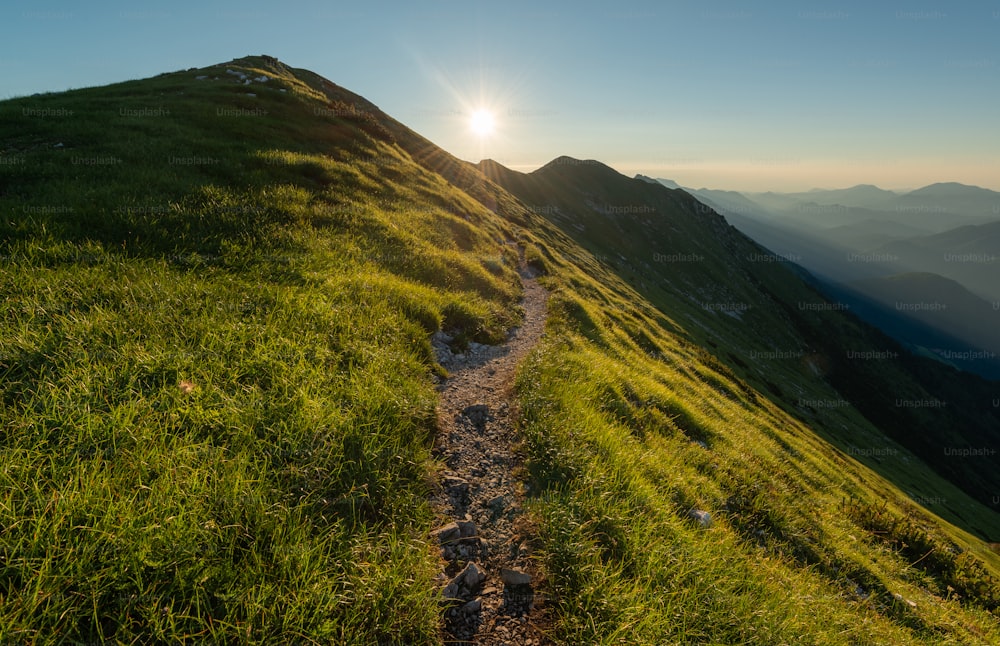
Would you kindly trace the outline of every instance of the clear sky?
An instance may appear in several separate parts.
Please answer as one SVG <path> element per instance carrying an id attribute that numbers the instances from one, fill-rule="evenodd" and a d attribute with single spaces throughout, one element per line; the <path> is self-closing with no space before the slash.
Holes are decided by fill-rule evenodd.
<path id="1" fill-rule="evenodd" d="M 270 54 L 295 67 L 306 67 L 363 96 L 453 154 L 472 161 L 488 156 L 518 170 L 530 170 L 560 155 L 598 159 L 627 174 L 641 173 L 675 180 L 685 186 L 751 190 L 794 190 L 871 183 L 890 189 L 913 188 L 937 181 L 957 181 L 1000 190 L 1000 2 L 788 2 L 784 0 L 748 2 L 445 0 L 402 2 L 321 0 L 122 2 L 4 0 L 0 9 L 0 98 L 109 83 L 222 62 L 249 54 Z M 491 136 L 477 136 L 467 127 L 471 113 L 482 106 L 493 111 L 497 128 Z"/>

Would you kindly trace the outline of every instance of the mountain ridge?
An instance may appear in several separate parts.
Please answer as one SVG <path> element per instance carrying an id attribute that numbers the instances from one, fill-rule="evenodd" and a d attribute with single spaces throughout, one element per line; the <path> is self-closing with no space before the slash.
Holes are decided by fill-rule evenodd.
<path id="1" fill-rule="evenodd" d="M 774 309 L 783 299 L 777 298 L 762 302 L 755 294 L 759 291 L 770 293 L 778 289 L 799 290 L 792 282 L 797 280 L 779 269 L 788 259 L 762 249 L 735 229 L 713 210 L 707 208 L 686 192 L 653 186 L 629 195 L 634 201 L 619 209 L 620 219 L 607 223 L 582 216 L 588 211 L 604 215 L 603 205 L 616 202 L 614 196 L 623 194 L 627 185 L 624 176 L 610 177 L 620 185 L 616 188 L 603 188 L 581 167 L 567 167 L 578 175 L 573 182 L 564 182 L 558 191 L 544 195 L 550 186 L 540 179 L 532 187 L 527 177 L 507 187 L 532 203 L 547 205 L 540 210 L 546 217 L 570 226 L 565 229 L 584 244 L 602 243 L 601 254 L 637 287 L 646 294 L 667 292 L 671 305 L 665 311 L 684 308 L 684 301 L 730 314 L 731 326 L 752 327 L 759 337 L 767 338 L 767 331 L 786 330 L 769 343 L 773 347 L 814 347 L 821 342 L 820 336 L 801 338 L 797 329 L 780 319 L 756 314 Z M 652 240 L 673 240 L 673 246 L 645 249 L 631 236 L 640 229 Z M 692 297 L 691 290 L 703 291 L 707 285 L 725 285 L 726 289 L 709 297 Z M 766 356 L 768 347 L 745 337 L 740 344 Z M 783 303 L 786 310 L 795 311 L 801 302 L 820 297 L 802 292 L 797 301 Z M 654 262 L 657 257 L 693 258 L 697 261 L 680 264 Z M 663 218 L 668 234 L 656 234 L 656 218 Z M 657 270 L 659 266 L 683 267 L 686 271 L 665 273 Z M 660 191 L 659 201 L 642 202 L 640 195 L 654 196 Z M 748 380 L 752 378 L 738 364 L 730 366 Z M 565 186 L 575 186 L 578 197 L 565 194 Z M 684 286 L 677 285 L 676 272 L 686 279 Z M 750 355 L 738 351 L 743 363 L 749 363 Z M 850 379 L 845 378 L 837 388 L 850 387 Z M 566 220 L 570 213 L 578 214 L 578 221 Z M 924 453 L 930 459 L 933 448 L 929 445 Z M 730 334 L 746 335 L 743 331 L 732 329 Z M 882 416 L 873 407 L 867 414 Z M 716 246 L 705 244 L 708 239 L 719 242 Z M 747 276 L 747 283 L 733 276 Z M 624 255 L 632 248 L 631 257 Z M 576 222 L 586 222 L 582 228 Z"/>
<path id="2" fill-rule="evenodd" d="M 250 58 L 99 88 L 1 103 L 0 146 L 25 160 L 0 166 L 0 288 L 11 305 L 0 317 L 0 409 L 3 494 L 0 634 L 17 640 L 52 634 L 90 642 L 203 639 L 239 642 L 442 643 L 444 613 L 478 614 L 474 606 L 445 604 L 435 517 L 427 502 L 444 467 L 431 458 L 440 381 L 448 373 L 435 351 L 445 342 L 451 355 L 502 342 L 520 320 L 517 246 L 551 292 L 544 335 L 518 370 L 514 391 L 526 462 L 523 474 L 478 464 L 485 474 L 524 490 L 528 519 L 521 543 L 494 546 L 536 558 L 542 576 L 529 589 L 551 614 L 554 643 L 792 642 L 917 644 L 945 635 L 958 641 L 996 640 L 1000 560 L 988 545 L 957 525 L 994 538 L 995 513 L 939 475 L 861 414 L 867 395 L 930 400 L 936 387 L 908 373 L 913 364 L 846 359 L 836 341 L 857 338 L 856 352 L 888 352 L 892 347 L 847 318 L 826 316 L 833 305 L 690 194 L 628 178 L 601 164 L 563 163 L 529 176 L 462 162 L 341 87 L 267 57 Z M 981 382 L 932 370 L 927 374 L 975 395 Z M 934 411 L 906 411 L 910 432 L 936 420 Z M 73 109 L 78 119 L 33 119 L 32 110 Z M 486 572 L 486 587 L 462 578 L 475 596 L 502 582 L 502 573 Z M 964 424 L 941 437 L 963 451 Z M 487 175 L 532 192 L 520 200 Z M 835 391 L 854 376 L 861 381 L 848 398 Z M 968 454 L 969 478 L 990 475 Z M 123 159 L 121 164 L 74 164 L 83 159 Z"/>

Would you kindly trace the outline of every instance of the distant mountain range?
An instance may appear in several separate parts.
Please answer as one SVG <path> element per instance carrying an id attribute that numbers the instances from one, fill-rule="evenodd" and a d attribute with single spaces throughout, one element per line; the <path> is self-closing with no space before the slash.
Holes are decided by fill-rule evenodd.
<path id="1" fill-rule="evenodd" d="M 931 342 L 938 344 L 938 352 L 927 354 L 991 378 L 1000 378 L 996 357 L 989 356 L 1000 347 L 1000 220 L 1000 192 L 956 183 L 938 183 L 902 194 L 866 184 L 839 190 L 817 190 L 795 193 L 747 193 L 710 189 L 683 189 L 726 217 L 733 225 L 775 253 L 804 267 L 823 281 L 828 292 L 849 301 L 861 315 L 913 349 Z M 931 312 L 918 306 L 948 303 L 944 311 Z M 976 357 L 975 361 L 950 361 L 948 357 Z M 677 182 L 660 179 L 662 185 L 677 189 Z"/>
<path id="2" fill-rule="evenodd" d="M 1000 220 L 986 224 L 964 226 L 937 234 L 899 238 L 888 241 L 875 249 L 875 253 L 895 257 L 895 264 L 901 267 L 934 272 L 953 279 L 965 285 L 972 291 L 994 301 L 1000 301 Z"/>
<path id="3" fill-rule="evenodd" d="M 850 214 L 857 212 L 866 214 L 874 212 L 905 224 L 942 231 L 962 224 L 981 223 L 1000 218 L 1000 193 L 978 187 L 951 182 L 933 184 L 905 193 L 897 193 L 869 185 L 861 185 L 845 189 L 812 191 L 796 193 L 747 193 L 746 197 L 769 210 L 810 220 L 818 227 L 833 221 L 849 219 Z M 817 210 L 816 206 L 837 207 Z"/>
<path id="4" fill-rule="evenodd" d="M 891 208 L 901 194 L 893 191 L 886 190 L 870 184 L 862 184 L 850 188 L 829 190 L 823 189 L 816 189 L 806 192 L 786 194 L 784 196 L 795 198 L 805 202 L 811 202 L 819 204 L 838 204 L 846 206 L 870 209 Z M 783 194 L 771 192 L 766 195 L 779 196 Z"/>

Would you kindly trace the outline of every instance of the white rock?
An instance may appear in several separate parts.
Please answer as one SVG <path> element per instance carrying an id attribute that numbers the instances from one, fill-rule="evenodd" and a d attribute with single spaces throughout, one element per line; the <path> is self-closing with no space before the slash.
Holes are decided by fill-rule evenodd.
<path id="1" fill-rule="evenodd" d="M 201 75 L 194 78 L 197 80 L 205 80 L 209 78 L 207 75 Z"/>
<path id="2" fill-rule="evenodd" d="M 708 528 L 712 526 L 712 519 L 709 512 L 702 510 L 691 510 L 688 515 L 697 521 L 702 528 Z"/>

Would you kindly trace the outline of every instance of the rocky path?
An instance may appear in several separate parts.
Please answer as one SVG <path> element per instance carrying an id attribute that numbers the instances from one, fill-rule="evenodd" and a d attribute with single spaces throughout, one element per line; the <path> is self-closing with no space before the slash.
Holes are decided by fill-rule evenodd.
<path id="1" fill-rule="evenodd" d="M 516 450 L 516 403 L 512 392 L 515 367 L 542 335 L 548 294 L 527 270 L 522 268 L 524 323 L 510 334 L 506 343 L 496 346 L 474 344 L 463 354 L 452 353 L 447 336 L 439 333 L 432 339 L 440 362 L 451 374 L 441 387 L 435 455 L 445 466 L 433 504 L 448 522 L 433 532 L 445 563 L 440 579 L 445 599 L 443 609 L 443 636 L 446 644 L 510 645 L 535 646 L 551 643 L 545 636 L 545 606 L 536 591 L 537 577 L 530 559 L 525 522 L 521 515 L 522 488 L 515 471 L 522 461 Z"/>

